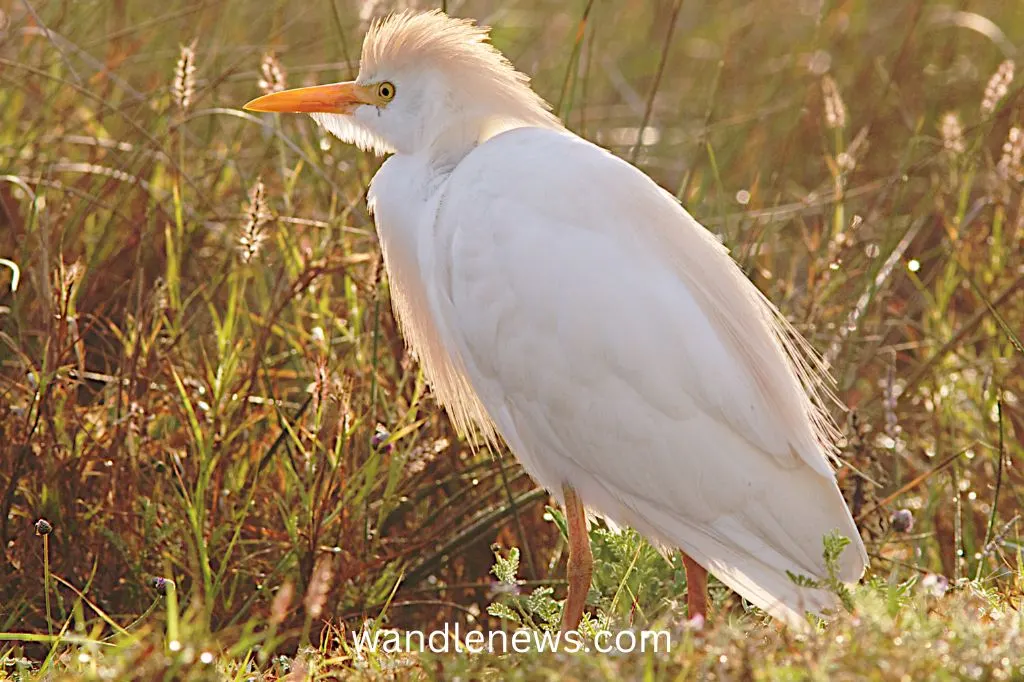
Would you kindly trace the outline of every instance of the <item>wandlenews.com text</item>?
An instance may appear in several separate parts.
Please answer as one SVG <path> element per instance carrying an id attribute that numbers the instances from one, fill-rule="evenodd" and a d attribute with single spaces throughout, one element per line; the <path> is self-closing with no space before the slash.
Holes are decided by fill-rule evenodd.
<path id="1" fill-rule="evenodd" d="M 392 654 L 407 653 L 518 653 L 541 652 L 590 653 L 668 653 L 673 648 L 669 631 L 647 630 L 598 631 L 591 636 L 575 630 L 564 632 L 546 632 L 524 629 L 510 631 L 494 630 L 486 633 L 478 630 L 461 630 L 459 624 L 455 623 L 432 631 L 381 629 L 372 631 L 367 628 L 352 633 L 353 648 L 357 656 L 372 653 Z"/>

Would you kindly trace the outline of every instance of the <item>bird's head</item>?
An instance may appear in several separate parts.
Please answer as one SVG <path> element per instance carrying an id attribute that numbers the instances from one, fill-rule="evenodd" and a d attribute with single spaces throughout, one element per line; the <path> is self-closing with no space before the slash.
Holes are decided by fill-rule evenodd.
<path id="1" fill-rule="evenodd" d="M 487 41 L 488 30 L 466 20 L 454 19 L 438 11 L 398 13 L 374 24 L 364 39 L 359 74 L 355 81 L 288 90 L 266 95 L 244 105 L 250 111 L 309 113 L 323 127 L 343 140 L 380 154 L 395 152 L 410 154 L 433 149 L 445 154 L 467 149 L 504 130 L 523 126 L 562 127 L 545 102 L 529 88 L 529 79 L 517 70 Z"/>

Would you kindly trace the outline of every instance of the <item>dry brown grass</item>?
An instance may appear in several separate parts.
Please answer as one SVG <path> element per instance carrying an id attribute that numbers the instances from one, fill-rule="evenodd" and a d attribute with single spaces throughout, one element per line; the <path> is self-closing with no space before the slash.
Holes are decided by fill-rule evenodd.
<path id="1" fill-rule="evenodd" d="M 397 333 L 363 196 L 377 162 L 328 138 L 307 119 L 255 117 L 238 109 L 286 68 L 289 86 L 350 76 L 361 33 L 358 15 L 346 3 L 13 2 L 0 23 L 0 389 L 0 661 L 30 658 L 89 678 L 93 666 L 74 657 L 103 645 L 50 644 L 49 632 L 118 643 L 106 661 L 139 677 L 213 674 L 163 646 L 177 635 L 196 652 L 214 650 L 230 675 L 242 680 L 246 658 L 280 676 L 270 654 L 293 654 L 305 638 L 322 647 L 310 667 L 352 663 L 334 637 L 385 611 L 392 626 L 428 628 L 444 622 L 476 623 L 494 596 L 491 543 L 523 549 L 522 579 L 562 588 L 564 545 L 537 492 L 513 461 L 472 453 L 438 410 Z M 882 3 L 745 2 L 510 3 L 473 0 L 457 10 L 495 23 L 495 40 L 576 130 L 638 163 L 728 243 L 753 279 L 832 362 L 847 415 L 842 482 L 869 541 L 876 575 L 896 586 L 926 573 L 971 580 L 944 601 L 920 594 L 884 608 L 876 602 L 896 587 L 864 590 L 861 621 L 845 616 L 824 639 L 799 643 L 740 616 L 738 630 L 714 629 L 710 648 L 682 648 L 658 661 L 455 659 L 436 664 L 466 676 L 541 673 L 579 678 L 653 666 L 663 673 L 744 677 L 923 678 L 936 660 L 958 677 L 1009 680 L 1024 674 L 1001 662 L 1019 645 L 1021 462 L 1024 426 L 1023 196 L 1020 178 L 1021 87 L 1003 63 L 1024 40 L 1024 15 L 1002 0 L 973 0 L 954 10 L 940 2 Z M 680 584 L 671 566 L 651 562 L 634 622 L 672 622 Z M 912 511 L 914 528 L 904 533 L 887 527 L 896 509 Z M 153 576 L 174 578 L 174 605 L 150 583 Z M 952 634 L 944 654 L 923 653 L 945 626 Z M 46 550 L 33 525 L 41 517 L 53 524 Z M 599 589 L 597 608 L 612 611 L 610 594 Z M 274 600 L 286 584 L 295 598 Z"/>

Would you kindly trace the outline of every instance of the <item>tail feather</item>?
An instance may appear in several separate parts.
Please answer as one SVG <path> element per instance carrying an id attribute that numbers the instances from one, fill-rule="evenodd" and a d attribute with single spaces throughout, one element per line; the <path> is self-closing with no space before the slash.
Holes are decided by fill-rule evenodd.
<path id="1" fill-rule="evenodd" d="M 819 548 L 813 559 L 806 543 L 782 542 L 777 534 L 784 526 L 768 515 L 759 519 L 721 517 L 713 525 L 699 527 L 666 510 L 646 504 L 641 507 L 620 499 L 629 508 L 628 521 L 641 532 L 668 548 L 680 548 L 723 583 L 772 616 L 803 632 L 809 628 L 807 613 L 823 616 L 838 610 L 841 605 L 837 596 L 829 590 L 802 586 L 793 581 L 789 574 L 820 580 L 826 576 L 821 539 L 814 545 Z M 860 579 L 866 564 L 866 554 L 852 519 L 843 505 L 843 518 L 837 519 L 836 529 L 852 541 L 839 560 L 839 578 L 849 584 Z M 833 528 L 823 527 L 822 537 Z"/>
<path id="2" fill-rule="evenodd" d="M 838 598 L 828 590 L 798 586 L 788 575 L 785 558 L 776 553 L 755 555 L 739 552 L 707 535 L 696 535 L 696 540 L 688 543 L 684 550 L 719 580 L 773 617 L 781 620 L 791 627 L 804 631 L 810 627 L 805 613 L 810 612 L 816 615 L 824 615 L 828 611 L 836 611 L 840 606 Z"/>

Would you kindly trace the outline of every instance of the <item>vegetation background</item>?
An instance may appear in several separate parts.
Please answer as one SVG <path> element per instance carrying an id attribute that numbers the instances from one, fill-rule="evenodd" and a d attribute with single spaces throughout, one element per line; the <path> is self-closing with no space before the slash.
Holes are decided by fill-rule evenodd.
<path id="1" fill-rule="evenodd" d="M 840 478 L 873 556 L 872 581 L 854 594 L 855 609 L 810 638 L 780 631 L 717 587 L 714 623 L 685 628 L 683 572 L 632 535 L 593 530 L 599 569 L 591 599 L 596 619 L 614 628 L 669 627 L 673 652 L 607 656 L 399 656 L 356 653 L 350 635 L 364 627 L 546 627 L 557 620 L 565 567 L 560 518 L 511 457 L 473 451 L 439 411 L 397 332 L 363 195 L 379 161 L 333 140 L 307 118 L 252 115 L 239 107 L 263 90 L 351 78 L 368 19 L 404 3 L 342 0 L 13 0 L 0 6 L 0 562 L 0 679 L 331 679 L 335 676 L 612 679 L 1023 679 L 1020 544 L 1024 418 L 1024 213 L 1021 90 L 1011 61 L 1024 43 L 1024 8 L 1007 0 L 873 2 L 830 0 L 451 0 L 447 10 L 494 26 L 493 39 L 576 132 L 636 162 L 727 243 L 748 274 L 831 362 L 845 411 L 833 410 L 846 435 Z"/>

